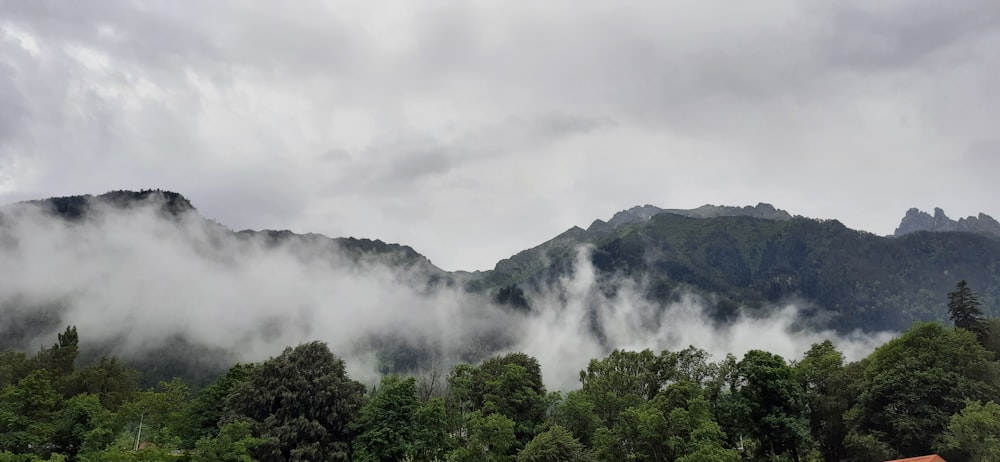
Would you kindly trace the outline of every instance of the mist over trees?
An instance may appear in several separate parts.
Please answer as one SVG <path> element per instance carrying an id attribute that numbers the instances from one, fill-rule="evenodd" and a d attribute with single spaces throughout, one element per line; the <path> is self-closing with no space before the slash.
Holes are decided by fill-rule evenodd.
<path id="1" fill-rule="evenodd" d="M 442 382 L 434 375 L 385 375 L 371 389 L 349 377 L 343 360 L 324 343 L 314 341 L 287 348 L 281 354 L 256 364 L 237 364 L 204 388 L 193 388 L 181 376 L 145 389 L 139 386 L 139 374 L 111 356 L 83 365 L 76 352 L 87 336 L 73 325 L 57 336 L 59 341 L 30 355 L 11 350 L 0 353 L 0 461 L 335 461 L 339 460 L 566 461 L 870 461 L 939 453 L 954 462 L 991 460 L 997 456 L 995 441 L 1000 435 L 1000 414 L 995 400 L 1000 394 L 1000 363 L 973 332 L 932 322 L 917 324 L 859 361 L 847 362 L 834 343 L 825 340 L 792 359 L 759 349 L 714 361 L 706 351 L 693 347 L 674 351 L 618 350 L 590 361 L 573 390 L 547 391 L 539 361 L 524 353 L 499 354 L 476 364 L 457 364 Z M 991 329 L 985 338 L 1000 335 Z"/>
<path id="2" fill-rule="evenodd" d="M 939 451 L 950 460 L 984 460 L 991 446 L 975 442 L 995 436 L 1000 320 L 992 318 L 996 286 L 976 269 L 991 256 L 996 242 L 985 237 L 911 234 L 893 241 L 857 233 L 835 223 L 796 218 L 773 222 L 749 217 L 694 218 L 656 215 L 646 221 L 571 233 L 536 253 L 479 274 L 442 272 L 410 248 L 361 239 L 336 239 L 278 231 L 232 231 L 200 217 L 182 196 L 120 192 L 107 202 L 68 198 L 41 212 L 35 204 L 0 211 L 0 265 L 7 277 L 0 292 L 0 460 L 436 460 L 867 461 Z M 902 334 L 848 329 L 855 323 L 882 325 L 893 315 L 893 324 L 914 319 Z M 858 248 L 878 259 L 904 262 L 895 276 L 845 249 Z M 968 282 L 951 280 L 939 290 L 942 268 L 969 276 Z M 913 302 L 913 309 L 894 313 L 892 306 Z M 812 302 L 836 300 L 834 312 Z M 927 284 L 911 294 L 913 281 Z"/>

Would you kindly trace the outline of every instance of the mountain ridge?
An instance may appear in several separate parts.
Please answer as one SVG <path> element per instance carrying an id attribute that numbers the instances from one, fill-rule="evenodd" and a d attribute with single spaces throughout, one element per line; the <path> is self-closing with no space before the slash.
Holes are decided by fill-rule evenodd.
<path id="1" fill-rule="evenodd" d="M 819 220 L 792 215 L 767 203 L 741 207 L 706 205 L 693 209 L 664 209 L 647 204 L 617 212 L 607 221 L 597 220 L 586 229 L 574 226 L 549 240 L 501 260 L 490 271 L 443 271 L 410 246 L 367 239 L 343 238 L 270 230 L 227 230 L 240 239 L 259 239 L 269 246 L 300 242 L 307 253 L 324 248 L 339 250 L 354 264 L 377 262 L 412 271 L 429 287 L 442 284 L 476 293 L 506 295 L 536 292 L 574 273 L 579 249 L 584 249 L 603 289 L 612 294 L 623 279 L 643 286 L 645 297 L 660 304 L 677 300 L 681 293 L 696 293 L 709 301 L 714 318 L 726 319 L 748 310 L 752 312 L 795 299 L 806 301 L 812 315 L 831 320 L 825 326 L 841 331 L 903 328 L 915 320 L 944 319 L 945 312 L 935 307 L 957 279 L 966 279 L 981 292 L 986 310 L 994 313 L 1000 300 L 1000 272 L 994 262 L 1000 260 L 1000 239 L 939 225 L 931 233 L 911 231 L 890 239 L 848 228 L 836 220 Z M 138 192 L 116 191 L 97 196 L 73 196 L 30 201 L 67 220 L 80 220 L 97 202 L 119 207 L 158 202 L 159 211 L 175 217 L 192 212 L 209 223 L 182 194 L 146 189 Z M 923 217 L 912 210 L 908 215 Z"/>
<path id="2" fill-rule="evenodd" d="M 949 218 L 942 209 L 935 207 L 933 216 L 916 208 L 909 209 L 892 235 L 898 237 L 912 233 L 924 231 L 931 232 L 967 232 L 1000 237 L 1000 223 L 992 217 L 981 212 L 976 216 L 971 216 L 954 220 Z"/>

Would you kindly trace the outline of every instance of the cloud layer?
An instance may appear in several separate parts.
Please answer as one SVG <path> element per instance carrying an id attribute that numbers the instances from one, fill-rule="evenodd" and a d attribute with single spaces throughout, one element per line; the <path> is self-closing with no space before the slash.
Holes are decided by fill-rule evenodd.
<path id="1" fill-rule="evenodd" d="M 279 353 L 284 347 L 315 339 L 328 342 L 332 350 L 348 359 L 353 376 L 370 381 L 377 375 L 378 365 L 369 347 L 373 337 L 426 350 L 443 366 L 469 359 L 470 350 L 482 356 L 505 351 L 523 351 L 540 359 L 548 386 L 559 389 L 575 388 L 579 370 L 615 348 L 677 350 L 694 344 L 721 359 L 727 352 L 739 355 L 752 348 L 763 348 L 791 359 L 801 356 L 812 343 L 831 338 L 850 359 L 858 359 L 889 338 L 889 333 L 840 337 L 833 333 L 796 329 L 797 310 L 792 305 L 761 316 L 742 316 L 731 324 L 717 325 L 709 319 L 697 298 L 685 297 L 681 302 L 664 306 L 645 300 L 636 282 L 621 279 L 613 297 L 598 285 L 586 250 L 582 249 L 572 275 L 529 297 L 534 310 L 527 314 L 493 305 L 487 298 L 445 285 L 429 286 L 422 270 L 386 265 L 376 258 L 357 262 L 324 239 L 291 240 L 275 246 L 259 237 L 242 238 L 192 212 L 175 219 L 161 216 L 154 205 L 125 210 L 97 207 L 87 220 L 69 223 L 26 205 L 0 213 L 0 274 L 6 275 L 0 287 L 0 318 L 17 319 L 30 310 L 58 307 L 59 322 L 23 347 L 30 349 L 50 342 L 65 325 L 77 325 L 84 345 L 113 341 L 115 354 L 134 358 L 168 343 L 180 335 L 195 344 L 228 351 L 238 360 L 257 361 Z M 591 318 L 598 319 L 603 335 L 594 335 Z M 483 344 L 488 338 L 501 338 L 503 342 Z"/>
<path id="2" fill-rule="evenodd" d="M 278 8 L 271 2 L 141 2 L 14 0 L 0 3 L 0 202 L 119 189 L 164 188 L 186 193 L 206 213 L 238 228 L 278 228 L 377 238 L 412 245 L 446 269 L 480 269 L 569 228 L 644 202 L 666 207 L 769 202 L 800 215 L 839 219 L 848 226 L 889 234 L 907 208 L 942 206 L 954 216 L 996 212 L 998 158 L 1000 5 L 991 0 L 929 1 L 772 1 L 764 5 L 715 1 L 617 2 L 562 0 L 520 5 L 509 2 L 298 2 Z"/>

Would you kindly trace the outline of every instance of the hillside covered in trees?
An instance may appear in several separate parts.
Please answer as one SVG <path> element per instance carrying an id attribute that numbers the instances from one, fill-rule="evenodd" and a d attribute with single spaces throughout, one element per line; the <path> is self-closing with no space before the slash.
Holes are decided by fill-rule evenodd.
<path id="1" fill-rule="evenodd" d="M 965 278 L 978 289 L 989 311 L 1000 305 L 1000 238 L 969 232 L 914 232 L 898 238 L 878 236 L 848 228 L 836 221 L 760 214 L 753 216 L 720 215 L 702 218 L 663 211 L 642 220 L 630 220 L 615 226 L 599 222 L 585 230 L 577 227 L 536 248 L 527 250 L 499 263 L 494 270 L 482 273 L 470 285 L 482 290 L 517 287 L 526 292 L 543 287 L 571 271 L 576 250 L 582 245 L 592 246 L 591 260 L 603 284 L 611 291 L 622 280 L 643 281 L 647 298 L 666 303 L 692 291 L 709 296 L 715 319 L 728 320 L 742 309 L 761 310 L 792 300 L 803 301 L 823 327 L 845 332 L 857 329 L 868 331 L 905 329 L 917 320 L 944 320 L 938 307 L 940 294 L 946 292 L 956 279 Z"/>
<path id="2" fill-rule="evenodd" d="M 1000 275 L 1000 240 L 987 235 L 956 231 L 918 231 L 892 238 L 851 230 L 835 221 L 796 217 L 767 205 L 670 210 L 643 206 L 565 233 L 481 272 L 445 272 L 410 247 L 373 240 L 276 231 L 233 231 L 200 215 L 186 197 L 165 191 L 119 191 L 96 197 L 75 195 L 0 208 L 0 267 L 5 275 L 0 298 L 0 460 L 431 460 L 868 461 L 940 451 L 952 462 L 996 458 L 998 376 Z"/>
<path id="3" fill-rule="evenodd" d="M 31 352 L 67 325 L 79 325 L 92 334 L 80 355 L 85 361 L 112 355 L 144 371 L 143 386 L 179 375 L 201 386 L 234 362 L 258 360 L 306 338 L 321 338 L 350 360 L 374 354 L 372 373 L 419 372 L 437 364 L 474 363 L 502 351 L 529 350 L 549 365 L 558 364 L 561 387 L 572 367 L 624 345 L 663 349 L 696 342 L 678 335 L 704 324 L 710 327 L 702 339 L 728 338 L 727 329 L 764 320 L 789 335 L 826 333 L 857 337 L 905 330 L 918 321 L 945 321 L 940 298 L 960 278 L 977 289 L 985 314 L 996 316 L 1000 298 L 1000 238 L 960 231 L 915 231 L 899 237 L 881 237 L 847 228 L 838 222 L 797 217 L 767 204 L 750 207 L 704 206 L 690 211 L 641 206 L 566 232 L 549 241 L 497 263 L 493 271 L 445 272 L 411 247 L 362 238 L 336 238 L 285 231 L 234 231 L 201 215 L 186 197 L 170 191 L 144 190 L 46 199 L 0 207 L 0 264 L 8 277 L 0 288 L 0 347 Z M 713 354 L 746 350 L 737 344 L 711 347 Z M 844 347 L 852 359 L 871 350 L 872 340 L 863 348 Z M 565 346 L 550 345 L 551 339 L 564 339 Z"/>

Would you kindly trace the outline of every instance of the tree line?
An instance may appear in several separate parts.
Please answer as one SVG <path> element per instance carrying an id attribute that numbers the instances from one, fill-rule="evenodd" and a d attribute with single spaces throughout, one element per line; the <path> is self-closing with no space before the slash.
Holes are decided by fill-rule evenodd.
<path id="1" fill-rule="evenodd" d="M 524 353 L 509 353 L 416 376 L 387 375 L 372 389 L 349 377 L 344 362 L 322 342 L 303 343 L 261 363 L 235 365 L 207 387 L 195 390 L 179 377 L 141 390 L 137 372 L 113 357 L 76 368 L 79 338 L 75 327 L 66 328 L 54 344 L 31 355 L 15 351 L 0 352 L 0 462 L 41 461 L 495 461 L 524 462 L 557 461 L 877 461 L 939 452 L 952 462 L 1000 460 L 1000 363 L 996 362 L 998 321 L 984 318 L 977 297 L 963 280 L 949 296 L 948 311 L 956 327 L 919 322 L 860 361 L 848 362 L 830 341 L 815 344 L 800 357 L 787 359 L 760 349 L 714 361 L 707 352 L 694 347 L 676 351 L 616 351 L 591 361 L 580 373 L 579 388 L 564 393 L 546 390 L 539 361 Z"/>

